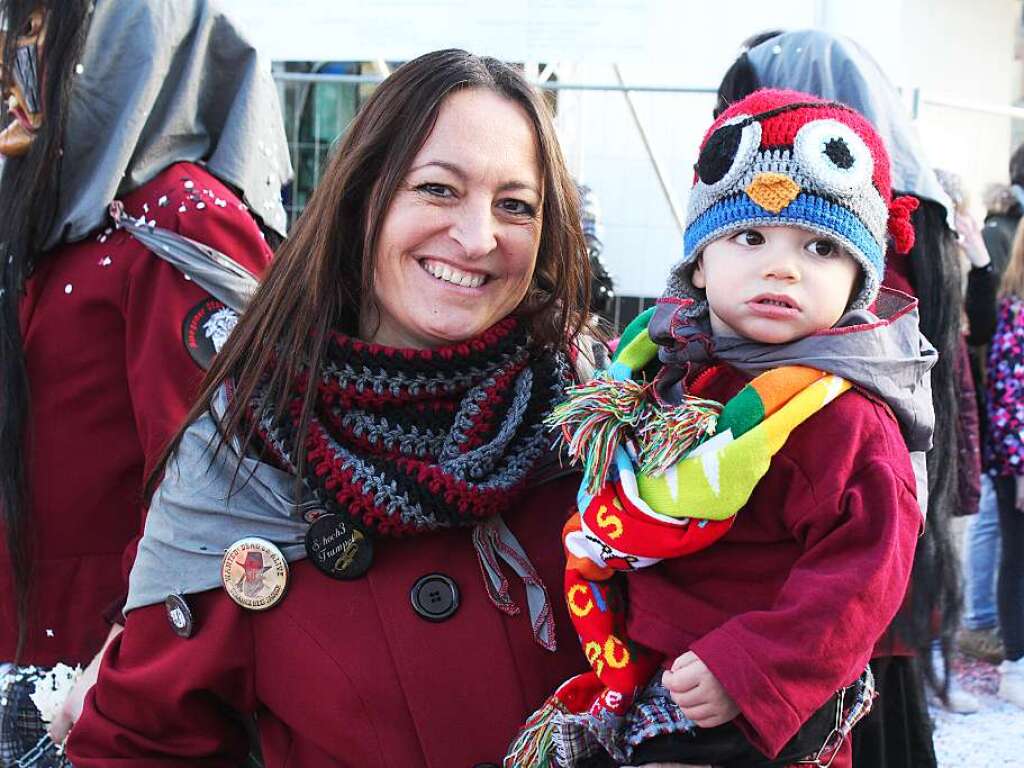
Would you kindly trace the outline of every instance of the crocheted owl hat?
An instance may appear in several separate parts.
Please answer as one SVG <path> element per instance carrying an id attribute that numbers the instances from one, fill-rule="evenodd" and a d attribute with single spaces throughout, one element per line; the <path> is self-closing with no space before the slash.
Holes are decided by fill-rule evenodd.
<path id="1" fill-rule="evenodd" d="M 915 239 L 909 213 L 917 207 L 916 197 L 892 198 L 889 159 L 881 138 L 867 119 L 848 106 L 795 91 L 763 89 L 730 106 L 711 126 L 702 142 L 690 194 L 684 238 L 684 258 L 674 269 L 665 295 L 696 299 L 691 315 L 706 312 L 705 293 L 693 286 L 690 278 L 698 256 L 709 243 L 755 226 L 793 226 L 829 237 L 847 249 L 862 268 L 864 279 L 850 309 L 869 307 L 877 295 L 884 269 L 887 240 L 891 234 L 897 254 L 909 252 Z"/>

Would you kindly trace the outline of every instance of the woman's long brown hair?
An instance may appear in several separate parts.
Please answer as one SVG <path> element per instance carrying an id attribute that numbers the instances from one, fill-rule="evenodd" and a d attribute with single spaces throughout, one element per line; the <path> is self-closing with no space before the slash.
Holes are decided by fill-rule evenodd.
<path id="1" fill-rule="evenodd" d="M 1018 224 L 1006 269 L 1001 279 L 998 293 L 999 297 L 1014 296 L 1020 299 L 1024 299 L 1024 224 Z"/>
<path id="2" fill-rule="evenodd" d="M 476 56 L 461 50 L 443 50 L 422 56 L 398 68 L 371 96 L 347 130 L 309 203 L 286 242 L 281 246 L 258 292 L 208 372 L 196 402 L 185 420 L 186 426 L 208 410 L 220 386 L 232 379 L 235 395 L 221 420 L 221 446 L 236 440 L 248 446 L 254 426 L 246 411 L 258 387 L 262 389 L 261 418 L 277 419 L 283 412 L 297 374 L 307 371 L 313 381 L 320 376 L 328 334 L 335 329 L 351 335 L 357 334 L 360 310 L 372 295 L 373 259 L 382 224 L 396 190 L 433 127 L 443 100 L 455 91 L 471 88 L 488 89 L 523 107 L 534 128 L 543 182 L 543 226 L 532 287 L 517 313 L 523 317 L 538 348 L 564 348 L 582 329 L 588 304 L 589 266 L 579 217 L 577 190 L 566 168 L 547 105 L 515 69 L 495 59 Z M 300 446 L 311 417 L 315 387 L 306 389 L 295 442 Z M 184 425 L 163 455 L 146 487 L 150 496 L 185 429 Z"/>

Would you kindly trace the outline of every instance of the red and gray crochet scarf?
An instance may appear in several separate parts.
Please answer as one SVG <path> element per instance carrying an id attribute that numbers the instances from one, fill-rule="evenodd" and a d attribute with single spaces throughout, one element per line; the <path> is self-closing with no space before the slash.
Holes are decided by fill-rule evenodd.
<path id="1" fill-rule="evenodd" d="M 525 488 L 528 474 L 551 456 L 551 439 L 542 420 L 562 395 L 568 370 L 562 355 L 535 351 L 529 344 L 527 333 L 515 318 L 506 318 L 472 340 L 429 350 L 396 349 L 362 342 L 336 332 L 330 337 L 322 374 L 315 384 L 317 391 L 314 413 L 303 446 L 294 445 L 305 385 L 295 386 L 287 413 L 275 424 L 262 416 L 256 431 L 279 460 L 293 468 L 301 450 L 304 478 L 326 509 L 378 535 L 405 536 L 446 528 L 471 526 L 504 512 Z"/>

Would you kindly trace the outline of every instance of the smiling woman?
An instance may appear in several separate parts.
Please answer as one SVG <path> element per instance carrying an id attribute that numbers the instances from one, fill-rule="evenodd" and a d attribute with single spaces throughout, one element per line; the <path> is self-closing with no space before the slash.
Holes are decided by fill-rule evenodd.
<path id="1" fill-rule="evenodd" d="M 558 468 L 543 421 L 568 382 L 570 349 L 585 320 L 588 265 L 574 186 L 565 168 L 546 106 L 516 70 L 497 61 L 451 50 L 428 54 L 401 67 L 381 85 L 350 126 L 316 192 L 207 377 L 199 401 L 161 468 L 131 581 L 125 630 L 114 643 L 68 749 L 78 768 L 127 760 L 137 767 L 198 760 L 210 766 L 237 766 L 246 754 L 246 738 L 236 715 L 257 713 L 266 766 L 496 766 L 521 723 L 554 683 L 582 667 L 563 602 L 548 595 L 563 579 L 559 534 L 579 481 Z"/>
<path id="2" fill-rule="evenodd" d="M 386 215 L 375 259 L 374 304 L 367 307 L 360 320 L 360 336 L 386 345 L 425 348 L 477 335 L 512 312 L 524 299 L 534 275 L 542 226 L 542 184 L 534 132 L 524 108 L 491 91 L 473 88 L 453 94 L 442 104 L 435 126 L 414 159 L 411 170 L 400 185 Z"/>

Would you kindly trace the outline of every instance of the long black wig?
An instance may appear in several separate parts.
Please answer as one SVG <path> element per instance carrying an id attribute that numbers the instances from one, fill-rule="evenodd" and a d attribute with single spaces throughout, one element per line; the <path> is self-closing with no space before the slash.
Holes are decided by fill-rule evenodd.
<path id="1" fill-rule="evenodd" d="M 0 179 L 0 508 L 12 575 L 13 596 L 0 595 L 0 599 L 13 599 L 18 626 L 17 660 L 24 645 L 27 629 L 32 579 L 33 549 L 24 457 L 26 444 L 32 438 L 29 427 L 30 392 L 17 309 L 28 279 L 46 256 L 42 249 L 57 209 L 60 191 L 61 146 L 74 70 L 84 46 L 89 0 L 0 0 L 0 18 L 5 19 L 7 41 L 2 62 L 3 88 L 7 86 L 16 53 L 14 40 L 27 27 L 31 12 L 41 8 L 45 14 L 45 38 L 39 52 L 39 78 L 43 123 L 26 156 L 6 159 Z M 0 112 L 3 125 L 9 122 L 5 103 Z"/>

